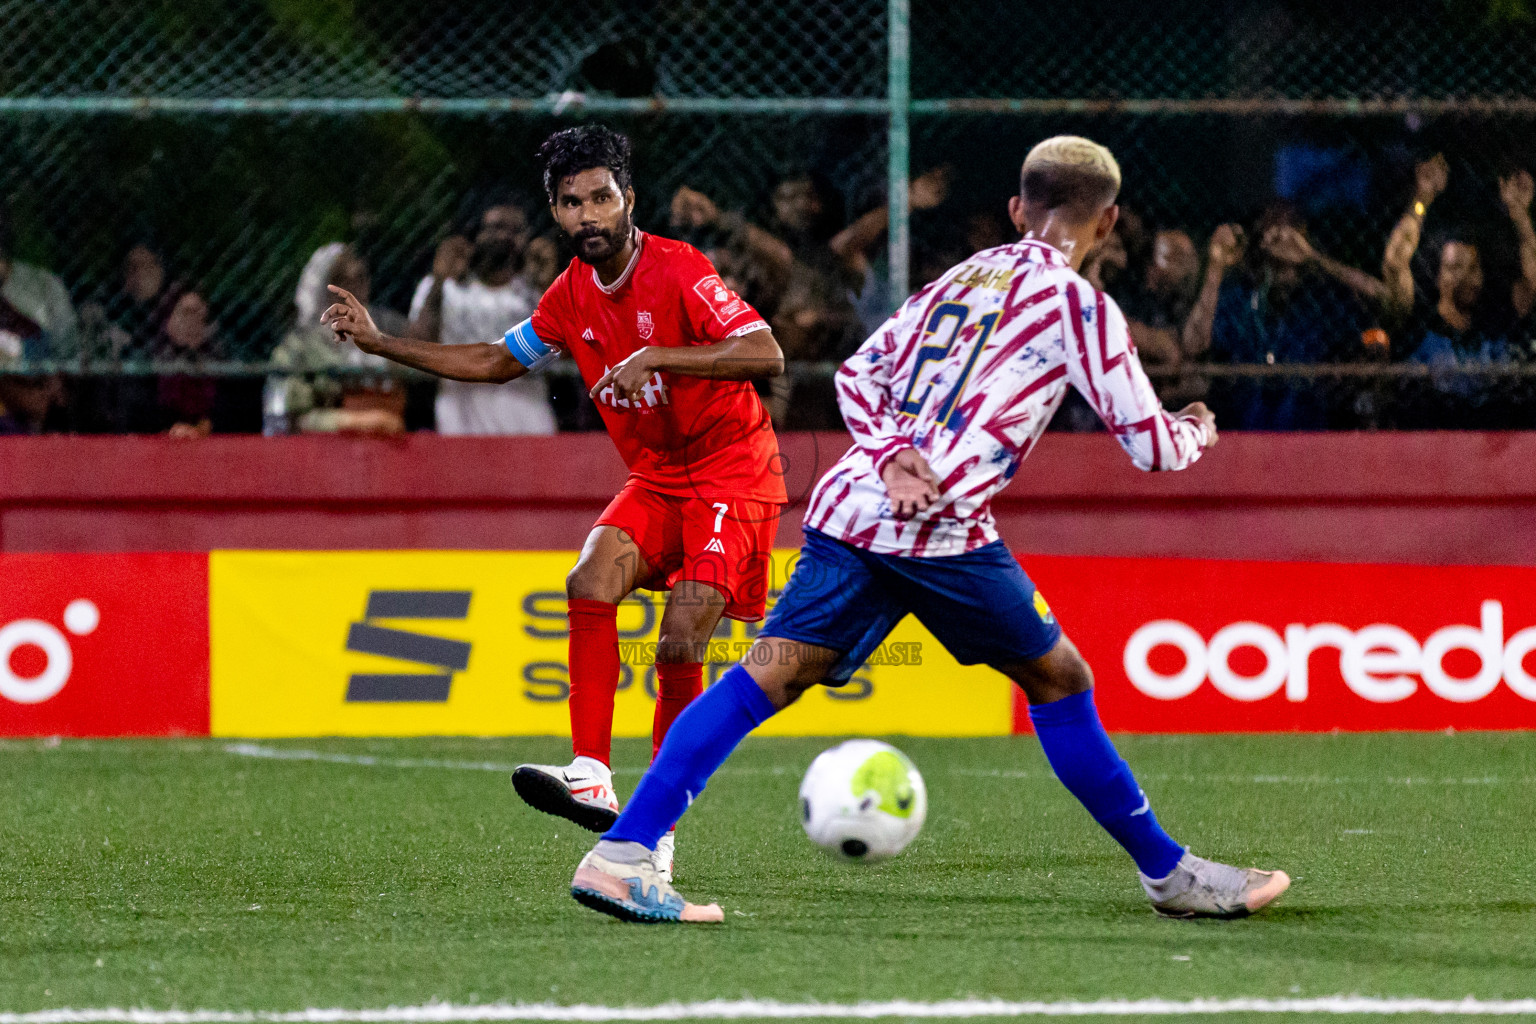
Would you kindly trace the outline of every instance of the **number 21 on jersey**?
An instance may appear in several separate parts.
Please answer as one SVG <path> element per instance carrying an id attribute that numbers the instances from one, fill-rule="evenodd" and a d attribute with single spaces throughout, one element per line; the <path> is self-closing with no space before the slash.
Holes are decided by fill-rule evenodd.
<path id="1" fill-rule="evenodd" d="M 970 344 L 971 348 L 957 379 L 934 413 L 934 420 L 956 430 L 961 425 L 958 410 L 960 400 L 975 365 L 1001 314 L 997 311 L 989 313 L 980 318 L 971 332 L 963 332 L 972 309 L 967 305 L 957 302 L 946 302 L 934 307 L 923 329 L 924 344 L 919 348 L 907 389 L 898 410 L 902 415 L 917 416 L 930 398 L 938 372 L 932 373 L 920 391 L 918 387 L 926 365 L 933 362 L 936 367 L 949 357 L 957 342 L 962 346 Z M 943 336 L 942 344 L 931 341 L 935 336 Z"/>

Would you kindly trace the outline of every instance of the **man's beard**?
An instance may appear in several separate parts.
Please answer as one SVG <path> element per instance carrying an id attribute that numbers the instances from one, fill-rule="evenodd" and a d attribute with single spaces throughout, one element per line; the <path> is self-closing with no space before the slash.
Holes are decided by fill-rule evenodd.
<path id="1" fill-rule="evenodd" d="M 497 239 L 476 242 L 471 253 L 470 264 L 471 269 L 478 277 L 509 270 L 514 264 L 518 255 L 518 248 L 515 241 L 508 239 Z"/>
<path id="2" fill-rule="evenodd" d="M 584 229 L 567 237 L 577 257 L 586 264 L 596 266 L 612 258 L 621 251 L 632 233 L 632 218 L 626 213 L 612 230 L 594 228 Z"/>

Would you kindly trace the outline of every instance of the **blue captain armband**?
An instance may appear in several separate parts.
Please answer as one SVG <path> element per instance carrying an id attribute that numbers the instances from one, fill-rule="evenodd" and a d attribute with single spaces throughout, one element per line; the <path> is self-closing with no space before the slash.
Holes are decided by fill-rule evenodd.
<path id="1" fill-rule="evenodd" d="M 559 352 L 541 340 L 535 332 L 530 318 L 518 324 L 506 333 L 503 340 L 510 353 L 530 372 L 541 368 L 558 358 Z"/>

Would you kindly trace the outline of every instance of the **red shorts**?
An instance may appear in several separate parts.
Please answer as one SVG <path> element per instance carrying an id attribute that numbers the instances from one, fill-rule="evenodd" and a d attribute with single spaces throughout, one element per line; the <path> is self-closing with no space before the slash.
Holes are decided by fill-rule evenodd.
<path id="1" fill-rule="evenodd" d="M 724 616 L 748 622 L 763 619 L 771 574 L 771 553 L 782 506 L 749 499 L 687 497 L 663 494 L 630 480 L 607 507 L 595 525 L 620 528 L 634 540 L 648 564 L 653 582 L 664 576 L 667 590 L 684 580 L 705 584 L 723 593 L 728 600 Z"/>

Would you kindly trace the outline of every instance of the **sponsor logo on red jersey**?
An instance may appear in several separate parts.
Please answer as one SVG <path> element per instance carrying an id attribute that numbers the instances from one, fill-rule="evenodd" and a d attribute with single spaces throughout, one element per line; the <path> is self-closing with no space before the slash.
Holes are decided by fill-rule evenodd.
<path id="1" fill-rule="evenodd" d="M 740 315 L 748 308 L 746 303 L 727 286 L 718 275 L 709 275 L 694 284 L 694 291 L 703 299 L 722 326 L 728 325 L 732 319 Z"/>
<path id="2" fill-rule="evenodd" d="M 612 385 L 603 388 L 598 395 L 598 402 L 611 408 L 636 409 L 644 410 L 670 404 L 669 390 L 659 370 L 644 385 L 640 395 L 633 402 L 627 399 L 617 399 Z M 604 366 L 604 375 L 610 368 Z"/>

